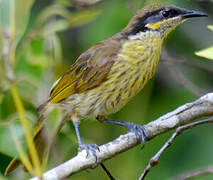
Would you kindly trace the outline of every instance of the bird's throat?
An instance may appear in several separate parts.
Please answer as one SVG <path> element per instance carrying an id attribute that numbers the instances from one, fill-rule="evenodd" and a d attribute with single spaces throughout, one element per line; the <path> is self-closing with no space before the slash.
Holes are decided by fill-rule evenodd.
<path id="1" fill-rule="evenodd" d="M 149 31 L 143 32 L 141 31 L 133 35 L 129 35 L 128 38 L 130 40 L 138 40 L 145 41 L 150 37 L 161 37 L 161 33 L 157 31 L 151 30 Z"/>

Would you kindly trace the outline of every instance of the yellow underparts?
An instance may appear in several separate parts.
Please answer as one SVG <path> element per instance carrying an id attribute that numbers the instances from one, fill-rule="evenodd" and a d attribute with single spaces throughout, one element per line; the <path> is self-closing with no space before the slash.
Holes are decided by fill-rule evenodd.
<path id="1" fill-rule="evenodd" d="M 122 46 L 118 54 L 110 71 L 104 81 L 96 87 L 86 91 L 79 94 L 74 94 L 70 96 L 70 97 L 63 101 L 65 109 L 67 107 L 67 111 L 74 112 L 80 117 L 84 117 L 101 115 L 105 116 L 113 113 L 119 110 L 134 96 L 142 89 L 149 79 L 151 79 L 155 72 L 160 56 L 162 40 L 159 33 L 150 32 L 145 34 L 139 34 L 143 37 L 137 37 L 133 40 L 126 40 Z"/>
<path id="2" fill-rule="evenodd" d="M 161 41 L 160 37 L 155 37 L 145 40 L 147 41 L 135 40 L 128 41 L 123 45 L 122 49 L 118 55 L 118 57 L 114 64 L 110 73 L 108 77 L 109 81 L 103 84 L 103 86 L 109 87 L 113 86 L 112 91 L 108 93 L 105 89 L 106 93 L 102 95 L 106 102 L 106 105 L 101 112 L 103 115 L 107 115 L 117 111 L 121 108 L 134 96 L 141 90 L 148 81 L 153 76 L 157 66 L 159 60 L 161 49 Z"/>
<path id="3" fill-rule="evenodd" d="M 78 114 L 83 117 L 93 115 L 93 116 L 100 115 L 108 115 L 117 111 L 123 107 L 127 102 L 141 90 L 148 81 L 153 76 L 157 66 L 159 60 L 161 49 L 162 40 L 159 34 L 149 33 L 144 35 L 139 41 L 138 39 L 132 40 L 127 40 L 123 45 L 110 71 L 107 76 L 106 80 L 97 87 L 79 94 L 72 95 L 67 101 L 74 110 Z"/>

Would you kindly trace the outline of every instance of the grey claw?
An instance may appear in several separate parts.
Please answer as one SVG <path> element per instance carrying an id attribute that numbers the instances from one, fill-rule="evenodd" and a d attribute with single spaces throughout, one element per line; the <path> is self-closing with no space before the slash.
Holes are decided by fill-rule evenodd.
<path id="1" fill-rule="evenodd" d="M 88 157 L 91 152 L 94 157 L 95 157 L 97 163 L 97 158 L 96 151 L 98 150 L 100 152 L 99 146 L 95 144 L 81 144 L 78 149 L 78 151 L 86 150 L 87 155 L 86 158 L 88 158 Z"/>
<path id="2" fill-rule="evenodd" d="M 136 136 L 137 139 L 140 140 L 141 140 L 142 148 L 144 147 L 145 142 L 147 135 L 146 131 L 144 127 L 139 125 L 130 123 L 128 127 L 130 132 L 134 132 Z"/>

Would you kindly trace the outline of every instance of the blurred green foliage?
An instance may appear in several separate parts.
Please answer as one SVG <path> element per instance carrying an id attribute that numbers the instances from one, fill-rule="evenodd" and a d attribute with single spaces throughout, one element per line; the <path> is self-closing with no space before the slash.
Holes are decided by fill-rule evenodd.
<path id="1" fill-rule="evenodd" d="M 212 68 L 212 62 L 194 55 L 195 51 L 212 46 L 213 39 L 212 32 L 206 29 L 207 24 L 212 24 L 213 12 L 213 3 L 209 1 L 195 1 L 173 0 L 163 1 L 115 0 L 105 0 L 94 6 L 83 9 L 76 9 L 69 0 L 51 0 L 46 1 L 38 0 L 0 0 L 0 127 L 0 180 L 3 175 L 5 169 L 12 156 L 20 157 L 14 142 L 14 136 L 26 151 L 26 145 L 23 128 L 19 121 L 19 117 L 10 92 L 11 84 L 14 80 L 19 89 L 26 113 L 26 116 L 32 130 L 38 117 L 34 109 L 47 98 L 49 90 L 54 81 L 63 74 L 81 53 L 99 41 L 111 36 L 125 27 L 133 14 L 132 10 L 140 8 L 144 4 L 157 3 L 168 3 L 182 7 L 203 10 L 209 14 L 209 18 L 193 20 L 178 27 L 165 42 L 165 46 L 173 56 L 180 57 L 184 56 L 190 61 L 200 62 Z M 198 97 L 189 89 L 183 88 L 182 84 L 174 79 L 174 75 L 168 67 L 160 63 L 157 74 L 140 93 L 119 112 L 110 116 L 114 119 L 134 122 L 140 124 L 147 123 L 187 102 L 194 100 Z M 170 179 L 185 171 L 191 170 L 213 164 L 213 156 L 212 125 L 203 125 L 182 134 L 175 142 L 162 156 L 158 165 L 152 170 L 146 179 Z M 139 146 L 109 160 L 104 164 L 110 169 L 112 174 L 122 180 L 137 179 L 150 158 L 162 145 L 173 132 L 169 132 L 158 137 L 147 143 L 143 151 Z M 72 124 L 68 121 L 57 139 L 57 143 L 49 160 L 48 168 L 53 167 L 75 155 L 77 151 L 77 142 Z M 102 144 L 110 141 L 126 131 L 124 129 L 103 124 L 96 121 L 86 121 L 81 124 L 82 136 L 87 143 L 93 143 Z M 205 92 L 213 91 L 213 77 L 210 73 L 182 64 L 175 64 L 184 76 Z M 102 169 L 98 167 L 90 172 L 82 172 L 69 178 L 71 179 L 108 179 Z M 20 169 L 4 179 L 26 179 L 30 177 Z M 212 59 L 212 48 L 197 53 L 198 55 Z M 61 118 L 56 109 L 49 115 L 48 119 L 53 121 Z M 207 175 L 196 179 L 212 179 L 213 175 Z M 5 63 L 8 56 L 10 60 L 10 64 Z M 57 123 L 55 122 L 53 129 Z"/>
<path id="2" fill-rule="evenodd" d="M 209 47 L 209 48 L 196 52 L 196 55 L 207 58 L 213 60 L 213 46 Z M 213 25 L 209 25 L 208 28 L 209 29 L 213 31 Z"/>

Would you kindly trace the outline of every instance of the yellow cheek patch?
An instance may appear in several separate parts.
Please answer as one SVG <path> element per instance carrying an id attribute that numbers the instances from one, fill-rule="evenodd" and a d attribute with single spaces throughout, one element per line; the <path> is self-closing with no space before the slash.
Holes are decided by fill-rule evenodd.
<path id="1" fill-rule="evenodd" d="M 150 28 L 151 29 L 158 29 L 162 24 L 162 22 L 157 22 L 155 23 L 146 25 L 146 27 Z"/>

